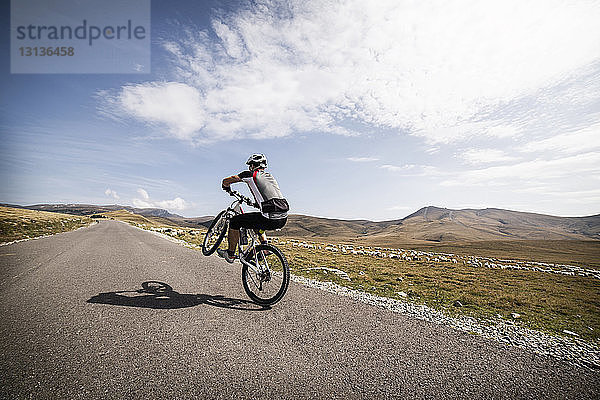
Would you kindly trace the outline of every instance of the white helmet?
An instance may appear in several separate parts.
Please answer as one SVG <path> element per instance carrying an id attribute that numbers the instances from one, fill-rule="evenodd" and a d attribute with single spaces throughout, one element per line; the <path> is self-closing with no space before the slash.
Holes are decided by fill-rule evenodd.
<path id="1" fill-rule="evenodd" d="M 248 159 L 246 163 L 248 165 L 253 169 L 258 168 L 266 168 L 267 166 L 267 159 L 265 155 L 260 153 L 256 153 L 251 155 Z"/>

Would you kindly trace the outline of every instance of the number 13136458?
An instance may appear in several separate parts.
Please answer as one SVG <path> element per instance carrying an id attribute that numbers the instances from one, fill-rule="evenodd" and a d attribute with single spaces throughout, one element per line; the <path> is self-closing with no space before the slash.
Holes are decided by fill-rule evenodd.
<path id="1" fill-rule="evenodd" d="M 75 56 L 75 49 L 72 47 L 68 47 L 62 46 L 64 47 L 20 47 L 19 50 L 21 56 L 29 57 L 34 56 L 34 57 L 55 56 Z"/>

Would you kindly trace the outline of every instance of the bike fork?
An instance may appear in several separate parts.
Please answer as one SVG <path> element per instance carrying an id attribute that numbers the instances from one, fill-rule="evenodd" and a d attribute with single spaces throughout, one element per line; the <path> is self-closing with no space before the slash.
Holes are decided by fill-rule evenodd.
<path id="1" fill-rule="evenodd" d="M 263 277 L 264 269 L 258 260 L 258 255 L 256 250 L 254 247 L 254 259 L 256 264 L 249 263 L 244 259 L 246 254 L 240 254 L 239 259 L 241 263 L 245 265 L 258 277 L 259 285 L 258 289 L 262 291 L 263 281 Z M 268 265 L 266 269 L 268 272 Z"/>

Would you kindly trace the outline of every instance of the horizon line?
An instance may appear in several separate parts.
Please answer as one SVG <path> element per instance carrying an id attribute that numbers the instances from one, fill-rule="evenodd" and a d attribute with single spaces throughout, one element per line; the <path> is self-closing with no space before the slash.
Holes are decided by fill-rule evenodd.
<path id="1" fill-rule="evenodd" d="M 407 213 L 405 216 L 393 219 L 380 219 L 359 218 L 361 217 L 353 218 L 336 217 L 308 214 L 292 213 L 288 215 L 306 216 L 310 217 L 337 220 L 352 221 L 385 222 L 403 219 L 424 209 L 429 208 L 434 208 L 451 211 L 465 211 L 472 210 L 476 211 L 496 209 L 494 210 L 534 214 L 562 218 L 581 218 L 599 216 L 600 212 L 587 215 L 559 215 L 549 214 L 537 211 L 528 211 L 494 207 L 475 208 L 471 207 L 459 208 L 451 208 L 432 205 L 428 205 L 419 208 L 412 212 Z M 172 212 L 164 208 L 156 207 L 148 207 L 144 208 L 131 205 L 115 204 L 108 204 L 74 203 L 39 203 L 24 205 L 1 202 L 0 205 L 5 206 L 29 207 L 47 205 L 82 206 L 86 205 L 90 206 L 105 207 L 113 206 L 126 207 L 141 210 L 162 210 L 175 215 L 185 218 L 197 218 L 212 217 L 215 215 L 186 216 Z"/>

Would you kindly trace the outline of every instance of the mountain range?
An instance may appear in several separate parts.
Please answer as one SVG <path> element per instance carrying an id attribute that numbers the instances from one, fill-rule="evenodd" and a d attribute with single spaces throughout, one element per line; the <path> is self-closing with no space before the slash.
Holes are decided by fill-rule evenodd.
<path id="1" fill-rule="evenodd" d="M 561 217 L 491 208 L 485 209 L 467 209 L 457 210 L 428 206 L 402 219 L 378 222 L 363 220 L 339 220 L 297 215 L 291 215 L 283 231 L 285 235 L 303 237 L 309 236 L 320 237 L 367 238 L 371 241 L 380 243 L 404 241 L 409 242 L 413 241 L 440 242 L 506 240 L 600 240 L 600 215 L 581 217 Z"/>
<path id="2" fill-rule="evenodd" d="M 344 239 L 349 240 L 366 239 L 370 242 L 383 244 L 403 242 L 408 243 L 446 243 L 464 241 L 523 240 L 600 240 L 600 214 L 582 217 L 561 217 L 493 208 L 457 210 L 427 206 L 402 219 L 377 222 L 366 220 L 347 220 L 316 217 L 304 215 L 290 215 L 287 224 L 277 235 L 303 238 L 324 239 Z M 208 226 L 212 220 L 211 216 L 189 218 L 174 214 L 162 209 L 150 208 L 143 209 L 117 205 L 53 204 L 39 204 L 27 206 L 4 205 L 6 206 L 81 215 L 91 215 L 120 210 L 126 210 L 132 213 L 165 219 L 176 225 L 189 227 Z"/>

